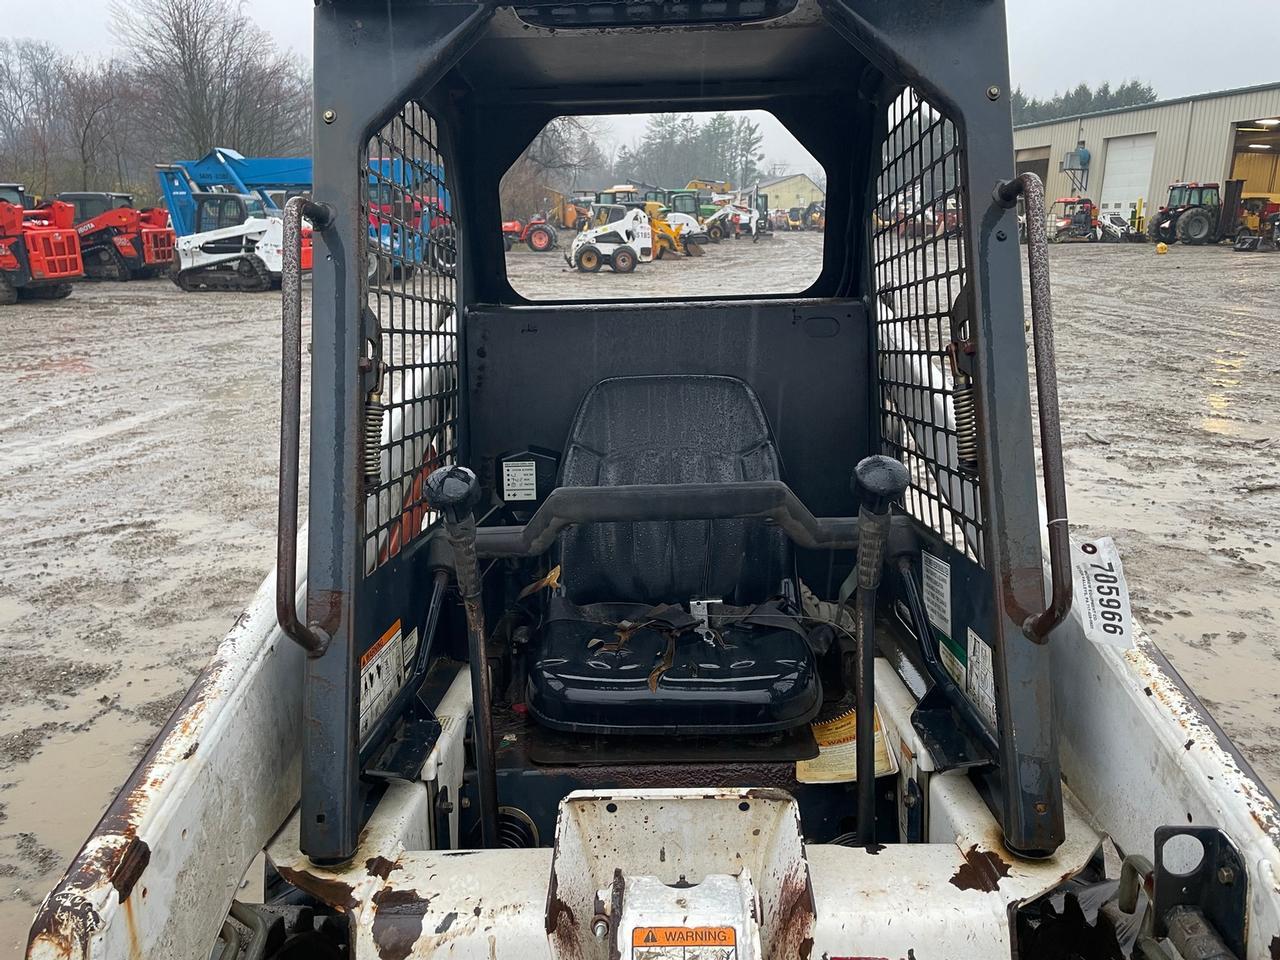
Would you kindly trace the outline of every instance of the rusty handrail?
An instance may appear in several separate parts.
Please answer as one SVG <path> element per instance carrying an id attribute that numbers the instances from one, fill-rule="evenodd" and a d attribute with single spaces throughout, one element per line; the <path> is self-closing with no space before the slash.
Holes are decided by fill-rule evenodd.
<path id="1" fill-rule="evenodd" d="M 296 604 L 299 461 L 302 324 L 301 262 L 303 217 L 309 219 L 316 228 L 324 229 L 332 220 L 330 208 L 302 197 L 293 197 L 285 204 L 282 245 L 282 326 L 280 458 L 277 541 L 276 600 L 277 619 L 283 632 L 301 646 L 310 657 L 320 657 L 325 651 L 330 640 L 323 630 L 299 621 Z"/>
<path id="2" fill-rule="evenodd" d="M 1005 208 L 1012 208 L 1020 195 L 1025 201 L 1028 272 L 1030 280 L 1030 297 L 1044 489 L 1047 512 L 1051 578 L 1051 597 L 1047 609 L 1023 622 L 1023 633 L 1035 643 L 1045 643 L 1052 630 L 1066 618 L 1073 603 L 1066 490 L 1062 448 L 1048 259 L 1048 245 L 1044 185 L 1034 173 L 1024 173 L 1014 179 L 1000 183 L 995 190 L 995 201 Z"/>

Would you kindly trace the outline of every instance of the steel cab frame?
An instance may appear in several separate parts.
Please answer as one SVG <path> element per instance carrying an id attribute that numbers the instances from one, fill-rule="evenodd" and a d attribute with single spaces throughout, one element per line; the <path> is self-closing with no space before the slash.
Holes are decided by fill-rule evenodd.
<path id="1" fill-rule="evenodd" d="M 301 848 L 314 862 L 342 862 L 355 852 L 371 786 L 363 773 L 409 710 L 407 689 L 362 715 L 361 667 L 389 631 L 433 628 L 432 572 L 440 563 L 438 520 L 421 496 L 424 474 L 444 462 L 473 467 L 493 499 L 495 456 L 518 440 L 557 446 L 582 388 L 617 372 L 598 364 L 562 378 L 555 359 L 576 358 L 575 339 L 599 331 L 632 372 L 735 372 L 771 402 L 787 380 L 803 415 L 771 410 L 795 495 L 817 516 L 851 517 L 859 506 L 848 479 L 858 459 L 882 451 L 906 462 L 913 476 L 901 509 L 917 548 L 910 562 L 946 565 L 950 594 L 926 641 L 963 660 L 978 643 L 992 663 L 994 722 L 968 731 L 973 775 L 1012 851 L 1048 856 L 1063 840 L 1063 809 L 1047 630 L 1065 612 L 1060 590 L 1046 600 L 1035 473 L 1014 186 L 992 195 L 1013 174 L 1005 13 L 1000 1 L 775 0 L 722 4 L 528 2 L 515 9 L 486 3 L 324 0 L 315 11 L 314 238 L 309 539 L 306 600 L 288 631 L 307 646 L 301 815 Z M 507 281 L 499 232 L 499 178 L 542 127 L 559 114 L 748 109 L 769 109 L 821 163 L 828 175 L 825 239 L 819 278 L 797 296 L 614 305 L 528 302 Z M 457 246 L 454 267 L 371 279 L 365 267 L 370 218 L 390 217 L 368 203 L 387 156 L 412 164 L 452 195 L 447 240 Z M 932 236 L 900 235 L 889 212 L 910 196 L 941 212 L 950 201 L 964 213 Z M 802 550 L 801 571 L 828 599 L 854 560 L 849 551 Z M 628 328 L 679 346 L 682 353 L 649 352 Z M 895 587 L 881 602 L 888 620 L 902 607 Z M 280 533 L 286 561 L 294 529 L 286 521 Z M 1056 438 L 1056 410 L 1042 401 L 1047 426 Z M 292 442 L 286 406 L 284 456 Z"/>

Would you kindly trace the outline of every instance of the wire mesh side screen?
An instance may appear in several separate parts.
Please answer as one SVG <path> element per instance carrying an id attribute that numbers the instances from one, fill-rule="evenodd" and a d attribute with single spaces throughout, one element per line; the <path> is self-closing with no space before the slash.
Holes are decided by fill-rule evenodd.
<path id="1" fill-rule="evenodd" d="M 908 466 L 912 480 L 904 505 L 912 515 L 974 561 L 983 564 L 982 519 L 977 477 L 972 384 L 949 353 L 963 355 L 963 343 L 973 336 L 966 318 L 968 254 L 964 237 L 965 207 L 962 174 L 962 146 L 953 123 L 909 87 L 889 105 L 876 207 L 871 227 L 877 314 L 882 448 Z"/>
<path id="2" fill-rule="evenodd" d="M 431 470 L 456 458 L 458 406 L 456 267 L 457 233 L 436 121 L 419 105 L 411 102 L 369 141 L 361 157 L 361 212 L 367 223 L 365 262 L 369 330 L 378 330 L 366 345 L 367 365 L 372 372 L 366 383 L 363 461 L 365 504 L 364 570 L 367 575 L 398 554 L 437 518 L 424 499 L 425 478 Z"/>

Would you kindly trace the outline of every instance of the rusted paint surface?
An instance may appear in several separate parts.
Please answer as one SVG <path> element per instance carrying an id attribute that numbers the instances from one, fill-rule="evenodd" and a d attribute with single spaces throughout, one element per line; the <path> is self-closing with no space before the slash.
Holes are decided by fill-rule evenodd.
<path id="1" fill-rule="evenodd" d="M 962 890 L 975 890 L 987 893 L 997 892 L 1000 880 L 1009 875 L 1010 865 L 995 852 L 988 850 L 981 850 L 975 845 L 964 854 L 964 862 L 950 879 L 951 884 Z"/>
<path id="2" fill-rule="evenodd" d="M 399 869 L 399 864 L 382 856 L 374 856 L 366 860 L 366 869 L 369 876 L 373 877 L 377 877 L 384 881 L 388 880 L 390 873 L 394 870 Z"/>
<path id="3" fill-rule="evenodd" d="M 90 938 L 100 927 L 102 922 L 100 914 L 86 898 L 78 894 L 63 891 L 51 894 L 43 903 L 30 932 L 28 943 L 28 954 L 38 944 L 56 956 L 68 958 L 86 956 Z"/>
<path id="4" fill-rule="evenodd" d="M 150 861 L 150 850 L 147 844 L 135 836 L 127 846 L 116 869 L 111 876 L 111 881 L 117 892 L 121 903 L 129 897 L 135 885 Z"/>
<path id="5" fill-rule="evenodd" d="M 1275 799 L 1225 736 L 1195 695 L 1188 688 L 1149 637 L 1141 632 L 1134 648 L 1124 652 L 1123 657 L 1137 672 L 1145 691 L 1188 736 L 1183 748 L 1189 751 L 1196 746 L 1208 752 L 1211 759 L 1224 767 L 1228 778 L 1224 788 L 1233 792 L 1244 802 L 1250 817 L 1275 845 L 1280 846 L 1280 812 Z"/>
<path id="6" fill-rule="evenodd" d="M 581 956 L 581 947 L 579 939 L 579 924 L 571 907 L 557 896 L 552 898 L 549 904 L 546 921 L 547 932 L 552 942 L 554 954 L 564 960 L 575 960 Z"/>
<path id="7" fill-rule="evenodd" d="M 299 889 L 342 912 L 354 912 L 359 905 L 353 885 L 335 877 L 317 875 L 305 869 L 298 869 L 278 862 L 274 867 L 282 878 Z"/>
<path id="8" fill-rule="evenodd" d="M 123 904 L 149 864 L 150 851 L 137 835 L 139 825 L 151 814 L 154 802 L 181 764 L 194 754 L 209 704 L 222 695 L 231 659 L 236 651 L 237 633 L 246 627 L 246 618 L 242 614 L 212 660 L 199 675 L 75 857 L 60 883 L 50 892 L 36 914 L 28 936 L 28 953 L 41 946 L 44 955 L 67 959 L 87 953 L 89 939 L 102 925 L 102 917 L 96 905 L 103 902 L 108 888 L 113 888 Z"/>
<path id="9" fill-rule="evenodd" d="M 386 887 L 374 894 L 371 900 L 374 913 L 371 935 L 380 960 L 405 960 L 412 953 L 414 945 L 423 932 L 424 916 L 433 898 L 420 896 L 415 890 Z"/>
<path id="10" fill-rule="evenodd" d="M 815 917 L 815 904 L 809 871 L 801 862 L 782 881 L 776 916 L 766 917 L 764 926 L 772 933 L 770 939 L 774 956 L 798 957 L 802 960 L 808 960 L 813 944 L 812 934 Z"/>

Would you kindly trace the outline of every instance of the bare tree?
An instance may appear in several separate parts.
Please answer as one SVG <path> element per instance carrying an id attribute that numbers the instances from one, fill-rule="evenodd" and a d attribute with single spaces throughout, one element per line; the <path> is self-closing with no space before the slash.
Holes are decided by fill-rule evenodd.
<path id="1" fill-rule="evenodd" d="M 117 98 L 118 80 L 122 80 L 121 72 L 113 61 L 98 64 L 65 62 L 59 72 L 62 91 L 62 118 L 79 164 L 79 189 L 87 191 L 96 178 L 110 134 L 111 112 Z"/>
<path id="2" fill-rule="evenodd" d="M 0 39 L 0 170 L 5 177 L 24 182 L 33 196 L 50 192 L 60 171 L 62 126 L 60 121 L 62 56 L 56 48 L 45 42 L 24 39 L 12 40 Z"/>
<path id="3" fill-rule="evenodd" d="M 228 146 L 248 155 L 299 155 L 309 149 L 310 90 L 303 64 L 295 55 L 279 49 L 269 34 L 249 20 L 242 4 L 222 0 L 116 0 L 111 5 L 111 31 L 134 65 L 148 131 L 156 149 L 167 152 L 163 159 L 197 158 L 217 146 Z"/>

